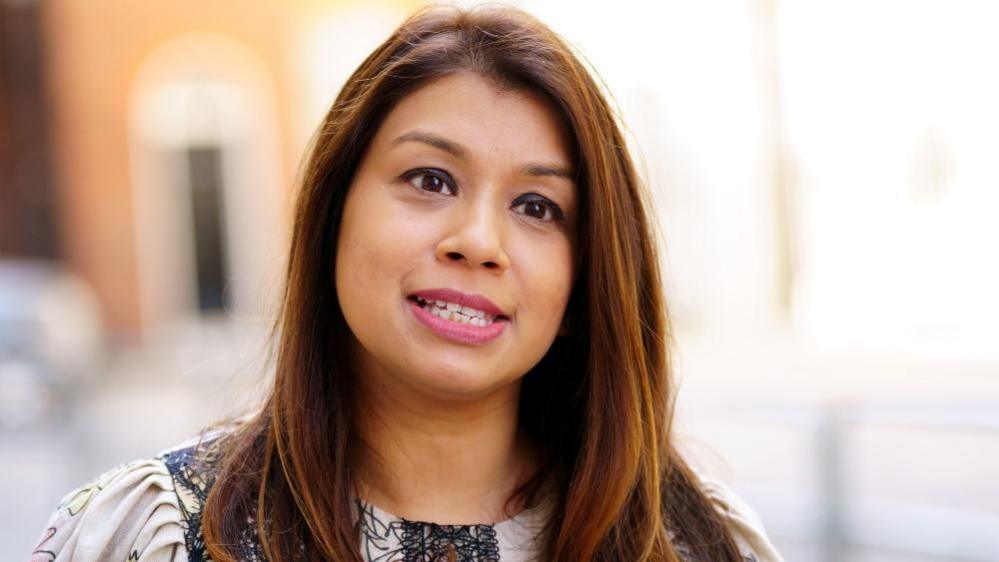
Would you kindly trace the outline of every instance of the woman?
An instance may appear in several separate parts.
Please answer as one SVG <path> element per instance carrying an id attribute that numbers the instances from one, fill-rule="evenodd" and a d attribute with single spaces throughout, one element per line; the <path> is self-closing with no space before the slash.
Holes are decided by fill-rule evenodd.
<path id="1" fill-rule="evenodd" d="M 593 79 L 562 40 L 542 24 L 516 9 L 437 9 L 419 11 L 369 56 L 345 85 L 318 132 L 298 196 L 282 313 L 276 325 L 275 384 L 259 413 L 154 459 L 126 465 L 66 498 L 35 555 L 37 560 L 372 560 L 712 561 L 779 560 L 754 514 L 721 486 L 701 480 L 681 458 L 670 435 L 672 393 L 667 347 L 670 335 L 645 195 L 612 112 Z"/>

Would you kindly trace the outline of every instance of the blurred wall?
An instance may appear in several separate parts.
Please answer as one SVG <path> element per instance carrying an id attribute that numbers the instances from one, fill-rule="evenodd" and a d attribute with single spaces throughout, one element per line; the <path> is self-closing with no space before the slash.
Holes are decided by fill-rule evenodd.
<path id="1" fill-rule="evenodd" d="M 222 250 L 237 293 L 229 303 L 233 311 L 254 314 L 262 291 L 266 291 L 287 238 L 288 198 L 307 136 L 319 120 L 301 101 L 311 95 L 301 62 L 339 64 L 335 47 L 351 37 L 327 37 L 328 52 L 304 52 L 302 40 L 315 23 L 351 9 L 350 2 L 175 2 L 165 5 L 107 0 L 64 0 L 42 4 L 58 190 L 58 214 L 66 262 L 95 286 L 113 341 L 132 345 L 197 316 L 192 286 L 197 260 L 190 248 L 189 178 L 184 162 L 176 159 L 176 151 L 213 144 L 222 146 L 222 173 L 229 190 L 222 211 Z M 406 2 L 366 3 L 368 9 L 389 14 L 381 32 L 385 34 L 408 7 Z M 328 106 L 334 92 L 326 91 L 321 102 Z"/>

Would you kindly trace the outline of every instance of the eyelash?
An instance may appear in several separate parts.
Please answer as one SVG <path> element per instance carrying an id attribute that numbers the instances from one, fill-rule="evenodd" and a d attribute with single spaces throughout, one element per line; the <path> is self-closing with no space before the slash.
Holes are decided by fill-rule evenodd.
<path id="1" fill-rule="evenodd" d="M 562 222 L 566 219 L 564 213 L 559 205 L 549 199 L 534 193 L 529 193 L 520 196 L 514 200 L 514 207 L 532 203 L 541 205 L 551 213 L 552 219 L 547 219 L 524 214 L 529 218 L 547 223 L 552 220 Z M 413 184 L 412 179 L 422 176 L 436 177 L 456 195 L 458 189 L 457 184 L 451 175 L 443 170 L 432 168 L 418 168 L 406 172 L 400 177 L 414 188 L 431 193 L 441 193 L 437 191 L 432 191 Z"/>

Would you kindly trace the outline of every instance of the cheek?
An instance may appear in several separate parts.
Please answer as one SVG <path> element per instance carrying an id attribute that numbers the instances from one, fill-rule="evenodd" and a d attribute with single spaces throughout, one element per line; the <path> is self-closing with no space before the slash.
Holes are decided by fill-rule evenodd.
<path id="1" fill-rule="evenodd" d="M 358 302 L 372 289 L 371 282 L 383 277 L 373 274 L 381 268 L 379 264 L 383 261 L 381 243 L 378 237 L 378 225 L 374 224 L 370 216 L 361 211 L 369 205 L 362 193 L 353 192 L 348 198 L 345 208 L 337 245 L 336 264 L 336 290 L 342 306 L 349 307 Z"/>
<path id="2" fill-rule="evenodd" d="M 372 240 L 364 239 L 347 240 L 342 249 L 343 254 L 338 260 L 338 292 L 346 293 L 355 298 L 363 297 L 367 293 L 375 292 L 373 284 L 385 277 L 382 264 L 384 259 L 377 245 L 371 245 Z M 381 271 L 381 275 L 377 274 Z"/>
<path id="3" fill-rule="evenodd" d="M 374 294 L 376 287 L 391 280 L 401 264 L 400 247 L 401 243 L 375 221 L 369 221 L 361 228 L 356 228 L 342 236 L 337 258 L 337 271 L 338 285 L 342 282 L 351 285 L 337 288 L 355 294 Z"/>
<path id="4" fill-rule="evenodd" d="M 413 267 L 425 246 L 426 233 L 421 230 L 410 214 L 397 212 L 396 206 L 385 202 L 357 200 L 353 203 L 369 203 L 366 208 L 375 209 L 358 215 L 359 208 L 348 206 L 345 211 L 345 220 L 340 235 L 337 259 L 337 290 L 357 296 L 367 295 L 374 300 L 395 298 L 400 291 L 400 279 Z"/>
<path id="5" fill-rule="evenodd" d="M 518 252 L 519 275 L 523 292 L 522 297 L 527 309 L 536 312 L 535 316 L 539 322 L 539 329 L 543 331 L 558 330 L 570 294 L 573 273 L 572 268 L 571 247 L 567 241 L 539 247 L 536 242 L 533 249 Z"/>

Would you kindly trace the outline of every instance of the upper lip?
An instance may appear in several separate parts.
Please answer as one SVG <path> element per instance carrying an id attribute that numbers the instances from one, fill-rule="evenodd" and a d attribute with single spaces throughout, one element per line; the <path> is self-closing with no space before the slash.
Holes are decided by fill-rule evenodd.
<path id="1" fill-rule="evenodd" d="M 465 293 L 454 289 L 444 288 L 435 288 L 413 292 L 410 297 L 418 296 L 428 301 L 437 300 L 461 305 L 480 310 L 494 317 L 506 316 L 505 312 L 498 306 L 488 298 L 482 295 Z"/>

